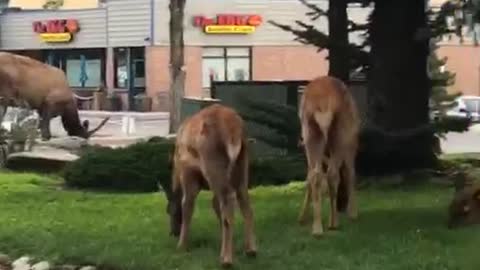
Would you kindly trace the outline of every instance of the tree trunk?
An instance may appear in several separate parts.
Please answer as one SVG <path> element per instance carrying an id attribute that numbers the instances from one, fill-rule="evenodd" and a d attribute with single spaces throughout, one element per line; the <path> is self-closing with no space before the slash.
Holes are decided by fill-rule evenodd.
<path id="1" fill-rule="evenodd" d="M 329 75 L 338 78 L 347 83 L 349 79 L 349 56 L 348 43 L 349 45 L 348 27 L 347 0 L 330 0 L 329 3 L 328 15 L 329 35 L 330 40 L 329 53 Z"/>
<path id="2" fill-rule="evenodd" d="M 186 77 L 184 65 L 184 43 L 183 32 L 184 10 L 186 0 L 170 0 L 169 11 L 170 9 L 170 22 L 169 26 L 170 36 L 170 109 L 169 107 L 170 114 L 169 133 L 175 133 L 180 124 L 181 102 L 184 95 L 185 77 Z"/>
<path id="3" fill-rule="evenodd" d="M 433 132 L 429 129 L 421 129 L 429 125 L 429 114 L 428 103 L 431 89 L 430 82 L 427 72 L 427 62 L 429 51 L 429 38 L 418 38 L 417 33 L 426 26 L 427 20 L 424 1 L 418 0 L 377 0 L 372 14 L 370 30 L 371 46 L 371 68 L 369 76 L 369 118 L 374 126 L 392 135 L 384 136 L 383 140 L 374 142 L 376 158 L 375 166 L 386 166 L 400 169 L 408 167 L 422 167 L 429 166 L 436 160 L 432 148 Z M 414 130 L 419 130 L 412 135 L 400 136 Z"/>

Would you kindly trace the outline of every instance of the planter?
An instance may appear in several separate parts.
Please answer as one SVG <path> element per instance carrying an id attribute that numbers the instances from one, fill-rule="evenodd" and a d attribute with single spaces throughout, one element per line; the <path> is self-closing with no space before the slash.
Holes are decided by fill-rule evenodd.
<path id="1" fill-rule="evenodd" d="M 105 105 L 107 111 L 121 111 L 122 109 L 122 101 L 119 95 L 114 94 L 106 97 L 106 107 Z"/>
<path id="2" fill-rule="evenodd" d="M 93 94 L 93 109 L 96 110 L 102 110 L 105 108 L 107 97 L 107 93 L 103 91 L 95 91 Z"/>
<path id="3" fill-rule="evenodd" d="M 23 152 L 25 151 L 26 147 L 26 143 L 24 142 L 11 142 L 10 149 L 10 153 Z"/>
<path id="4" fill-rule="evenodd" d="M 152 100 L 151 98 L 144 94 L 139 94 L 134 97 L 134 107 L 135 111 L 143 112 L 147 112 L 151 111 L 152 104 Z"/>

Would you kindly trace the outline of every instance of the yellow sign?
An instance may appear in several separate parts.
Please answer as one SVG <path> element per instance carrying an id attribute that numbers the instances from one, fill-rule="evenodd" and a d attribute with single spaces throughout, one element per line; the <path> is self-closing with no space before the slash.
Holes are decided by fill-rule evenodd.
<path id="1" fill-rule="evenodd" d="M 252 33 L 254 32 L 256 28 L 255 26 L 247 25 L 209 25 L 205 26 L 205 32 L 211 34 L 247 34 Z"/>
<path id="2" fill-rule="evenodd" d="M 41 40 L 45 42 L 54 43 L 67 42 L 71 41 L 72 37 L 71 33 L 41 33 L 40 36 Z"/>

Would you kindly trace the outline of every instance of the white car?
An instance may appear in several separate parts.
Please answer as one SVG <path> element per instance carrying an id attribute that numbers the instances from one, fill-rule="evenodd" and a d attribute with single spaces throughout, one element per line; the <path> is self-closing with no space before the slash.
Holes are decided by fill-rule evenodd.
<path id="1" fill-rule="evenodd" d="M 480 122 L 480 96 L 461 96 L 456 98 L 454 102 L 455 103 L 454 107 L 453 107 L 446 112 L 447 116 L 466 117 L 471 117 L 472 122 Z"/>

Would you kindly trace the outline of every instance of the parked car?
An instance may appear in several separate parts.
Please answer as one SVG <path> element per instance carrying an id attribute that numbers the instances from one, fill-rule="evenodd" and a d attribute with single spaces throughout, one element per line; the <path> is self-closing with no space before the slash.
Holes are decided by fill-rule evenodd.
<path id="1" fill-rule="evenodd" d="M 461 96 L 456 98 L 454 102 L 455 104 L 452 108 L 447 111 L 446 114 L 448 116 L 467 117 L 471 117 L 471 121 L 474 123 L 480 122 L 480 96 Z"/>

